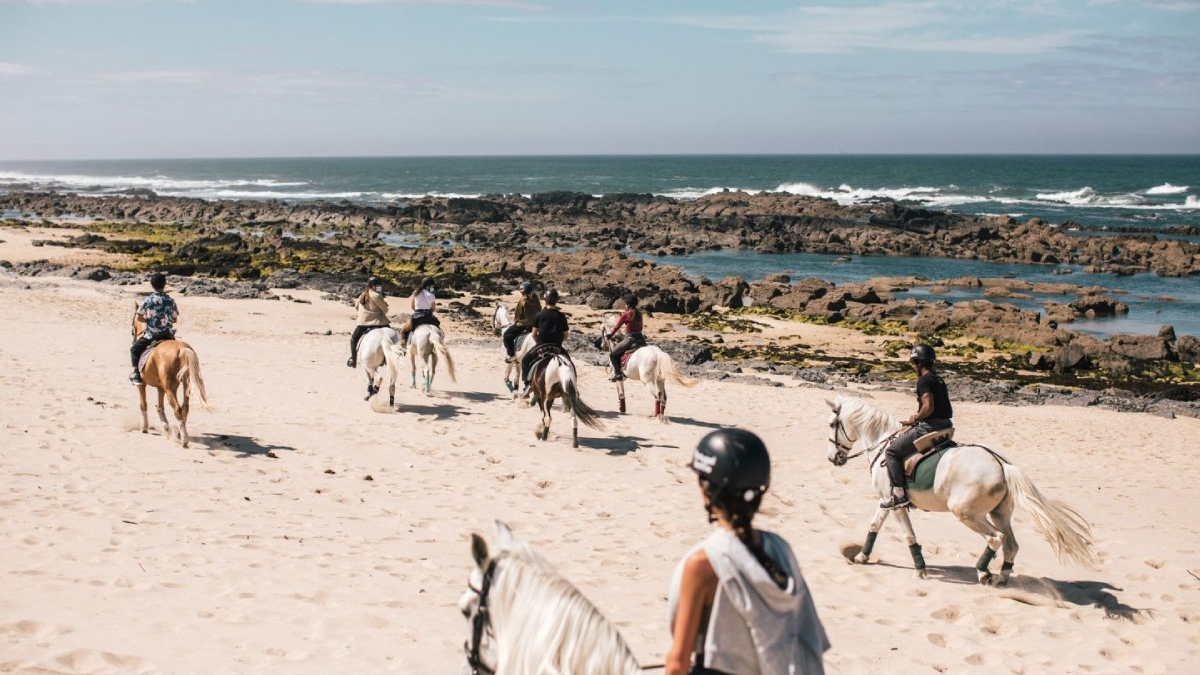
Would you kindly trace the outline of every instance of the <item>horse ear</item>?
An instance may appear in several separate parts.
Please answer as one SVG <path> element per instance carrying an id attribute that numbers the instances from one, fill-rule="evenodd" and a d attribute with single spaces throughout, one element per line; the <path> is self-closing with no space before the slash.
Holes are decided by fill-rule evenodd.
<path id="1" fill-rule="evenodd" d="M 507 524 L 499 520 L 496 520 L 497 533 L 501 550 L 515 550 L 520 546 L 519 542 Z"/>
<path id="2" fill-rule="evenodd" d="M 479 534 L 471 533 L 471 550 L 473 559 L 478 567 L 483 568 L 489 557 L 489 554 L 486 542 Z"/>
<path id="3" fill-rule="evenodd" d="M 826 403 L 834 413 L 839 412 L 840 408 L 840 402 L 828 399 L 824 399 Z"/>

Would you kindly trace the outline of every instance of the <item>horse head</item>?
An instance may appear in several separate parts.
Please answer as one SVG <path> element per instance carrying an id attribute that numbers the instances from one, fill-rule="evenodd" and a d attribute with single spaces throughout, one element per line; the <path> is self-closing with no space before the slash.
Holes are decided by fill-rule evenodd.
<path id="1" fill-rule="evenodd" d="M 460 675 L 494 675 L 496 666 L 496 643 L 490 607 L 490 598 L 495 581 L 506 557 L 517 555 L 541 562 L 528 546 L 519 541 L 504 522 L 496 520 L 499 549 L 496 556 L 492 558 L 485 540 L 477 533 L 471 533 L 471 552 L 474 565 L 469 577 L 468 588 L 458 602 L 459 609 L 467 620 L 470 630 L 470 635 L 464 645 L 467 662 L 460 671 Z"/>
<path id="2" fill-rule="evenodd" d="M 141 335 L 145 328 L 145 321 L 138 312 L 140 306 L 135 300 L 134 304 L 135 310 L 132 317 L 131 333 L 134 340 L 135 340 Z"/>
<path id="3" fill-rule="evenodd" d="M 833 410 L 829 421 L 830 431 L 830 450 L 827 456 L 828 460 L 836 466 L 841 466 L 846 464 L 855 439 L 851 439 L 841 418 L 842 398 L 832 400 L 826 399 L 826 403 Z"/>
<path id="4" fill-rule="evenodd" d="M 501 303 L 497 302 L 493 312 L 492 323 L 492 330 L 495 335 L 500 335 L 504 329 L 512 323 L 507 308 Z"/>

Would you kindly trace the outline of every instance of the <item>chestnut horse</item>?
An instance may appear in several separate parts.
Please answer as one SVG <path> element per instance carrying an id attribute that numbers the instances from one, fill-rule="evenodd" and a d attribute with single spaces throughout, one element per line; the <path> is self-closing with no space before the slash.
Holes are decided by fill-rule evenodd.
<path id="1" fill-rule="evenodd" d="M 190 397 L 196 394 L 205 410 L 212 410 L 207 399 L 198 356 L 189 344 L 181 340 L 171 339 L 153 345 L 149 354 L 145 356 L 141 370 L 142 383 L 137 385 L 142 417 L 142 433 L 147 433 L 149 428 L 146 394 L 146 386 L 152 386 L 158 390 L 157 412 L 165 434 L 170 438 L 177 438 L 184 448 L 189 444 L 187 425 Z M 164 396 L 168 398 L 178 423 L 177 435 L 166 417 L 164 409 Z M 132 335 L 135 340 L 143 333 L 145 322 L 135 313 L 132 326 Z"/>

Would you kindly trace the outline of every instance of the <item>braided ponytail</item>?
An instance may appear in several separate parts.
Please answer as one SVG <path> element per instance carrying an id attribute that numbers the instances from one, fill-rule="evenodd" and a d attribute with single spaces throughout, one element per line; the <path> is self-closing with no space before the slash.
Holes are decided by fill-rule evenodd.
<path id="1" fill-rule="evenodd" d="M 761 503 L 761 494 L 756 495 L 752 500 L 748 502 L 736 496 L 721 493 L 712 500 L 728 517 L 737 537 L 755 557 L 774 582 L 781 590 L 786 588 L 790 578 L 786 571 L 771 557 L 765 551 L 755 538 L 751 522 Z"/>

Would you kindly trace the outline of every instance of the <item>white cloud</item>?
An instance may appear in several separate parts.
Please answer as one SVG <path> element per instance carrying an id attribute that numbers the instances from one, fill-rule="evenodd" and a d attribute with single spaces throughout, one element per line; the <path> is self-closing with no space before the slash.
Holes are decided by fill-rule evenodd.
<path id="1" fill-rule="evenodd" d="M 1047 52 L 1070 45 L 1083 31 L 1061 31 L 1002 36 L 977 37 L 970 34 L 968 26 L 980 20 L 976 5 L 932 1 L 914 3 L 890 2 L 872 6 L 847 7 L 831 6 L 802 8 L 779 15 L 762 17 L 744 17 L 684 15 L 667 18 L 668 22 L 714 29 L 742 31 L 752 34 L 751 41 L 772 46 L 789 53 L 826 54 L 855 53 L 872 50 L 919 52 L 947 52 L 989 54 L 1030 54 Z M 980 27 L 995 30 L 986 21 Z"/>
<path id="2" fill-rule="evenodd" d="M 39 71 L 31 67 L 20 64 L 5 62 L 0 62 L 0 77 L 19 77 L 31 75 Z"/>

